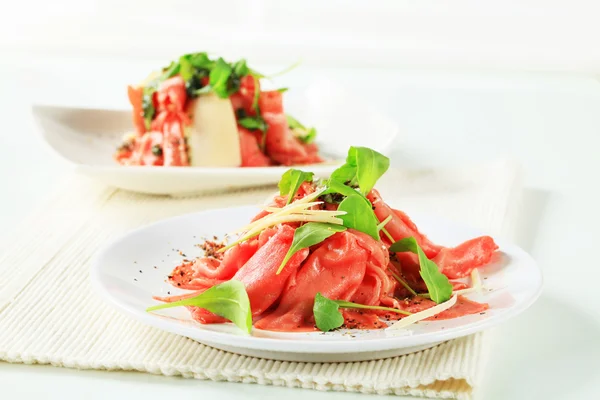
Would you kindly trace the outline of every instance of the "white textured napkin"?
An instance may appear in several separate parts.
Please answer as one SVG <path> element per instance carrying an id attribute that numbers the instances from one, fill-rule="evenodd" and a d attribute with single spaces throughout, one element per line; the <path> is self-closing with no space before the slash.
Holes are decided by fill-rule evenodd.
<path id="1" fill-rule="evenodd" d="M 20 226 L 0 258 L 0 360 L 27 363 L 44 363 L 73 368 L 143 371 L 158 374 L 328 390 L 468 399 L 481 377 L 486 359 L 486 334 L 479 334 L 447 342 L 431 349 L 400 357 L 368 362 L 319 364 L 275 361 L 236 355 L 211 348 L 182 337 L 143 325 L 113 310 L 92 291 L 88 276 L 90 260 L 106 241 L 128 230 L 159 219 L 205 209 L 262 202 L 275 189 L 269 188 L 199 197 L 179 198 L 145 196 L 106 187 L 81 176 L 72 176 L 55 196 Z M 407 211 L 423 211 L 470 223 L 494 235 L 511 236 L 519 202 L 520 186 L 518 169 L 510 163 L 499 162 L 472 168 L 389 173 L 379 186 L 384 196 Z"/>

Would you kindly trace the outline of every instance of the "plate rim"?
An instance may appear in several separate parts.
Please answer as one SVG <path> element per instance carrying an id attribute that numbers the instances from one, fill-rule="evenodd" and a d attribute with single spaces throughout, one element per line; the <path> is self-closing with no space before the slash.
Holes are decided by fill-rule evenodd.
<path id="1" fill-rule="evenodd" d="M 354 353 L 360 353 L 391 350 L 447 341 L 476 333 L 496 326 L 520 314 L 531 306 L 540 296 L 543 290 L 543 274 L 534 258 L 517 245 L 502 239 L 496 240 L 501 248 L 511 249 L 507 254 L 516 255 L 523 260 L 536 272 L 537 286 L 532 287 L 529 297 L 502 313 L 491 318 L 478 321 L 459 327 L 416 335 L 399 335 L 366 340 L 355 339 L 335 340 L 313 340 L 269 338 L 243 334 L 239 335 L 203 329 L 196 323 L 192 325 L 173 324 L 166 320 L 143 311 L 135 310 L 119 301 L 102 283 L 101 274 L 102 261 L 109 254 L 109 250 L 123 240 L 159 225 L 187 219 L 191 216 L 199 216 L 215 212 L 223 212 L 232 209 L 254 211 L 258 210 L 257 205 L 245 205 L 241 206 L 217 208 L 179 215 L 159 220 L 125 232 L 102 246 L 98 251 L 92 261 L 89 273 L 91 284 L 94 290 L 115 309 L 128 315 L 141 322 L 159 329 L 190 338 L 201 343 L 205 341 L 223 345 L 262 351 L 275 352 L 315 354 L 332 354 L 347 353 L 352 344 L 360 343 L 360 348 L 350 350 Z M 415 215 L 427 217 L 453 225 L 458 225 L 475 232 L 482 232 L 468 225 L 425 213 L 414 213 Z M 409 343 L 401 342 L 411 339 Z M 200 340 L 197 336 L 204 336 Z"/>

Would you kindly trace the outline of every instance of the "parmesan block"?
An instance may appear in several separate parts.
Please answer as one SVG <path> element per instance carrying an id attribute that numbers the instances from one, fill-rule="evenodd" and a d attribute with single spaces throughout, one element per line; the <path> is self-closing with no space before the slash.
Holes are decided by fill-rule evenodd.
<path id="1" fill-rule="evenodd" d="M 235 115 L 230 100 L 220 98 L 213 93 L 209 93 L 189 101 L 187 112 L 191 119 L 192 123 L 186 130 L 190 160 L 190 166 L 215 167 L 239 167 L 241 163 L 241 154 L 238 130 Z"/>

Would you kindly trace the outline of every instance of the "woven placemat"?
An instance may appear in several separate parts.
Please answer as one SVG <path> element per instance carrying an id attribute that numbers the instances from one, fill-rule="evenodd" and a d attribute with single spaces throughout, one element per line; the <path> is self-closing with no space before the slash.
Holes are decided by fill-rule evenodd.
<path id="1" fill-rule="evenodd" d="M 19 227 L 0 257 L 0 360 L 11 362 L 52 364 L 57 366 L 86 369 L 131 370 L 204 379 L 276 385 L 326 390 L 468 399 L 480 380 L 485 365 L 487 334 L 482 333 L 447 342 L 433 348 L 405 356 L 368 362 L 340 363 L 311 363 L 285 362 L 254 358 L 220 351 L 185 338 L 143 325 L 113 310 L 92 291 L 88 275 L 91 260 L 100 247 L 109 240 L 131 229 L 163 218 L 211 208 L 262 203 L 266 196 L 275 192 L 273 187 L 198 197 L 176 198 L 140 195 L 104 186 L 83 176 L 73 175 L 56 194 Z M 389 173 L 379 186 L 384 197 L 408 211 L 422 211 L 469 223 L 496 235 L 508 237 L 512 234 L 519 202 L 520 186 L 518 169 L 510 163 L 498 162 L 470 168 Z"/>

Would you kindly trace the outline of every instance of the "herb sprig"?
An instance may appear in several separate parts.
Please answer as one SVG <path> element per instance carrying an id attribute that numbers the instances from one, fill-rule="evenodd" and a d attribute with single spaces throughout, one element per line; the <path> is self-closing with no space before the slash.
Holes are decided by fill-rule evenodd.
<path id="1" fill-rule="evenodd" d="M 345 164 L 336 169 L 328 180 L 324 182 L 326 188 L 325 195 L 336 193 L 346 198 L 339 203 L 338 210 L 348 212 L 339 217 L 344 220 L 344 226 L 355 229 L 368 234 L 376 240 L 380 239 L 379 231 L 386 225 L 381 225 L 374 213 L 371 202 L 366 197 L 378 180 L 389 168 L 389 159 L 381 154 L 369 148 L 363 147 L 350 147 Z"/>
<path id="2" fill-rule="evenodd" d="M 344 322 L 343 316 L 339 310 L 339 308 L 346 308 L 367 309 L 384 311 L 407 315 L 411 315 L 411 313 L 403 310 L 388 307 L 378 306 L 372 306 L 360 304 L 342 300 L 332 300 L 320 294 L 322 293 L 317 293 L 315 297 L 313 308 L 313 314 L 315 319 L 315 323 L 318 329 L 325 332 L 341 327 Z"/>
<path id="3" fill-rule="evenodd" d="M 248 116 L 241 118 L 237 121 L 239 125 L 249 130 L 259 130 L 265 133 L 268 128 L 266 121 L 262 117 L 258 116 Z"/>
<path id="4" fill-rule="evenodd" d="M 363 195 L 367 195 L 375 185 L 378 180 L 389 169 L 389 158 L 374 150 L 366 147 L 357 147 L 351 146 L 348 152 L 346 163 L 334 171 L 331 176 L 331 180 L 337 181 L 344 184 L 357 185 Z"/>
<path id="5" fill-rule="evenodd" d="M 287 195 L 287 200 L 286 205 L 290 204 L 303 182 L 313 182 L 314 173 L 310 172 L 306 172 L 296 169 L 289 169 L 283 174 L 281 179 L 278 185 L 280 191 L 280 195 Z"/>
<path id="6" fill-rule="evenodd" d="M 236 280 L 230 280 L 212 287 L 195 297 L 150 307 L 145 311 L 149 312 L 162 309 L 183 306 L 192 306 L 202 308 L 227 319 L 231 321 L 243 331 L 249 334 L 252 326 L 252 316 L 249 298 L 243 283 Z"/>
<path id="7" fill-rule="evenodd" d="M 214 93 L 221 98 L 227 98 L 240 90 L 242 78 L 250 75 L 254 80 L 254 95 L 252 106 L 255 115 L 236 115 L 238 124 L 243 127 L 252 131 L 258 130 L 263 133 L 260 148 L 264 149 L 268 125 L 262 116 L 259 105 L 260 89 L 259 79 L 264 78 L 270 78 L 287 72 L 298 66 L 299 62 L 275 74 L 267 76 L 249 67 L 245 59 L 241 59 L 234 62 L 227 62 L 224 58 L 211 59 L 206 51 L 181 55 L 178 60 L 171 63 L 168 67 L 164 68 L 159 76 L 148 83 L 143 87 L 142 108 L 146 129 L 150 129 L 151 123 L 157 113 L 154 104 L 154 95 L 161 83 L 165 80 L 179 74 L 185 82 L 188 98 L 194 98 L 203 94 Z M 312 143 L 316 136 L 316 130 L 312 128 L 306 128 L 298 121 L 289 116 L 288 124 L 298 139 L 305 143 Z M 284 92 L 288 88 L 280 88 L 278 92 Z"/>
<path id="8" fill-rule="evenodd" d="M 369 234 L 374 240 L 380 240 L 380 232 L 386 223 L 380 223 L 373 211 L 372 205 L 363 192 L 348 185 L 350 182 L 341 182 L 333 177 L 318 184 L 322 186 L 315 192 L 299 200 L 293 200 L 302 182 L 313 182 L 313 173 L 291 168 L 283 174 L 279 184 L 280 195 L 287 195 L 287 205 L 282 208 L 267 207 L 268 211 L 272 213 L 239 230 L 245 233 L 239 238 L 219 251 L 224 251 L 259 234 L 262 230 L 280 223 L 299 222 L 305 224 L 295 230 L 293 242 L 277 273 L 279 274 L 291 257 L 299 250 L 313 246 L 320 243 L 334 234 L 350 228 Z M 357 172 L 363 168 L 363 164 L 376 165 L 380 166 L 379 170 L 372 174 L 361 175 L 359 189 L 366 187 L 370 190 L 389 164 L 389 160 L 384 156 L 368 148 L 352 147 L 349 151 L 347 161 L 345 165 L 347 171 L 352 171 L 352 175 L 344 173 L 349 177 L 349 181 L 359 181 Z M 314 207 L 320 205 L 324 201 L 313 201 L 320 197 L 325 198 L 336 193 L 342 197 L 336 211 L 322 210 L 315 210 Z"/>
<path id="9" fill-rule="evenodd" d="M 165 80 L 179 74 L 185 82 L 188 96 L 192 98 L 207 93 L 213 92 L 221 98 L 227 98 L 240 89 L 241 78 L 247 75 L 261 75 L 248 68 L 245 58 L 229 64 L 222 58 L 212 60 L 205 51 L 196 53 L 185 54 L 165 68 L 159 76 L 144 86 L 143 101 L 142 106 L 147 129 L 150 129 L 150 124 L 156 112 L 153 102 L 153 96 L 160 84 Z M 209 80 L 205 85 L 205 78 Z"/>
<path id="10" fill-rule="evenodd" d="M 344 226 L 366 233 L 376 240 L 380 240 L 378 225 L 379 221 L 374 214 L 369 202 L 365 202 L 363 198 L 356 194 L 345 198 L 338 206 L 338 211 L 345 211 L 346 215 L 341 215 L 340 217 L 344 222 Z"/>
<path id="11" fill-rule="evenodd" d="M 287 121 L 288 126 L 299 140 L 306 144 L 310 144 L 315 140 L 317 133 L 316 129 L 314 127 L 308 128 L 302 124 L 296 119 L 289 115 L 286 115 Z"/>
<path id="12" fill-rule="evenodd" d="M 431 299 L 437 303 L 442 303 L 448 300 L 452 295 L 453 288 L 447 277 L 439 271 L 438 267 L 433 261 L 429 260 L 419 245 L 414 237 L 407 237 L 396 242 L 388 249 L 392 252 L 411 252 L 418 255 L 420 267 L 420 274 L 426 285 Z"/>

